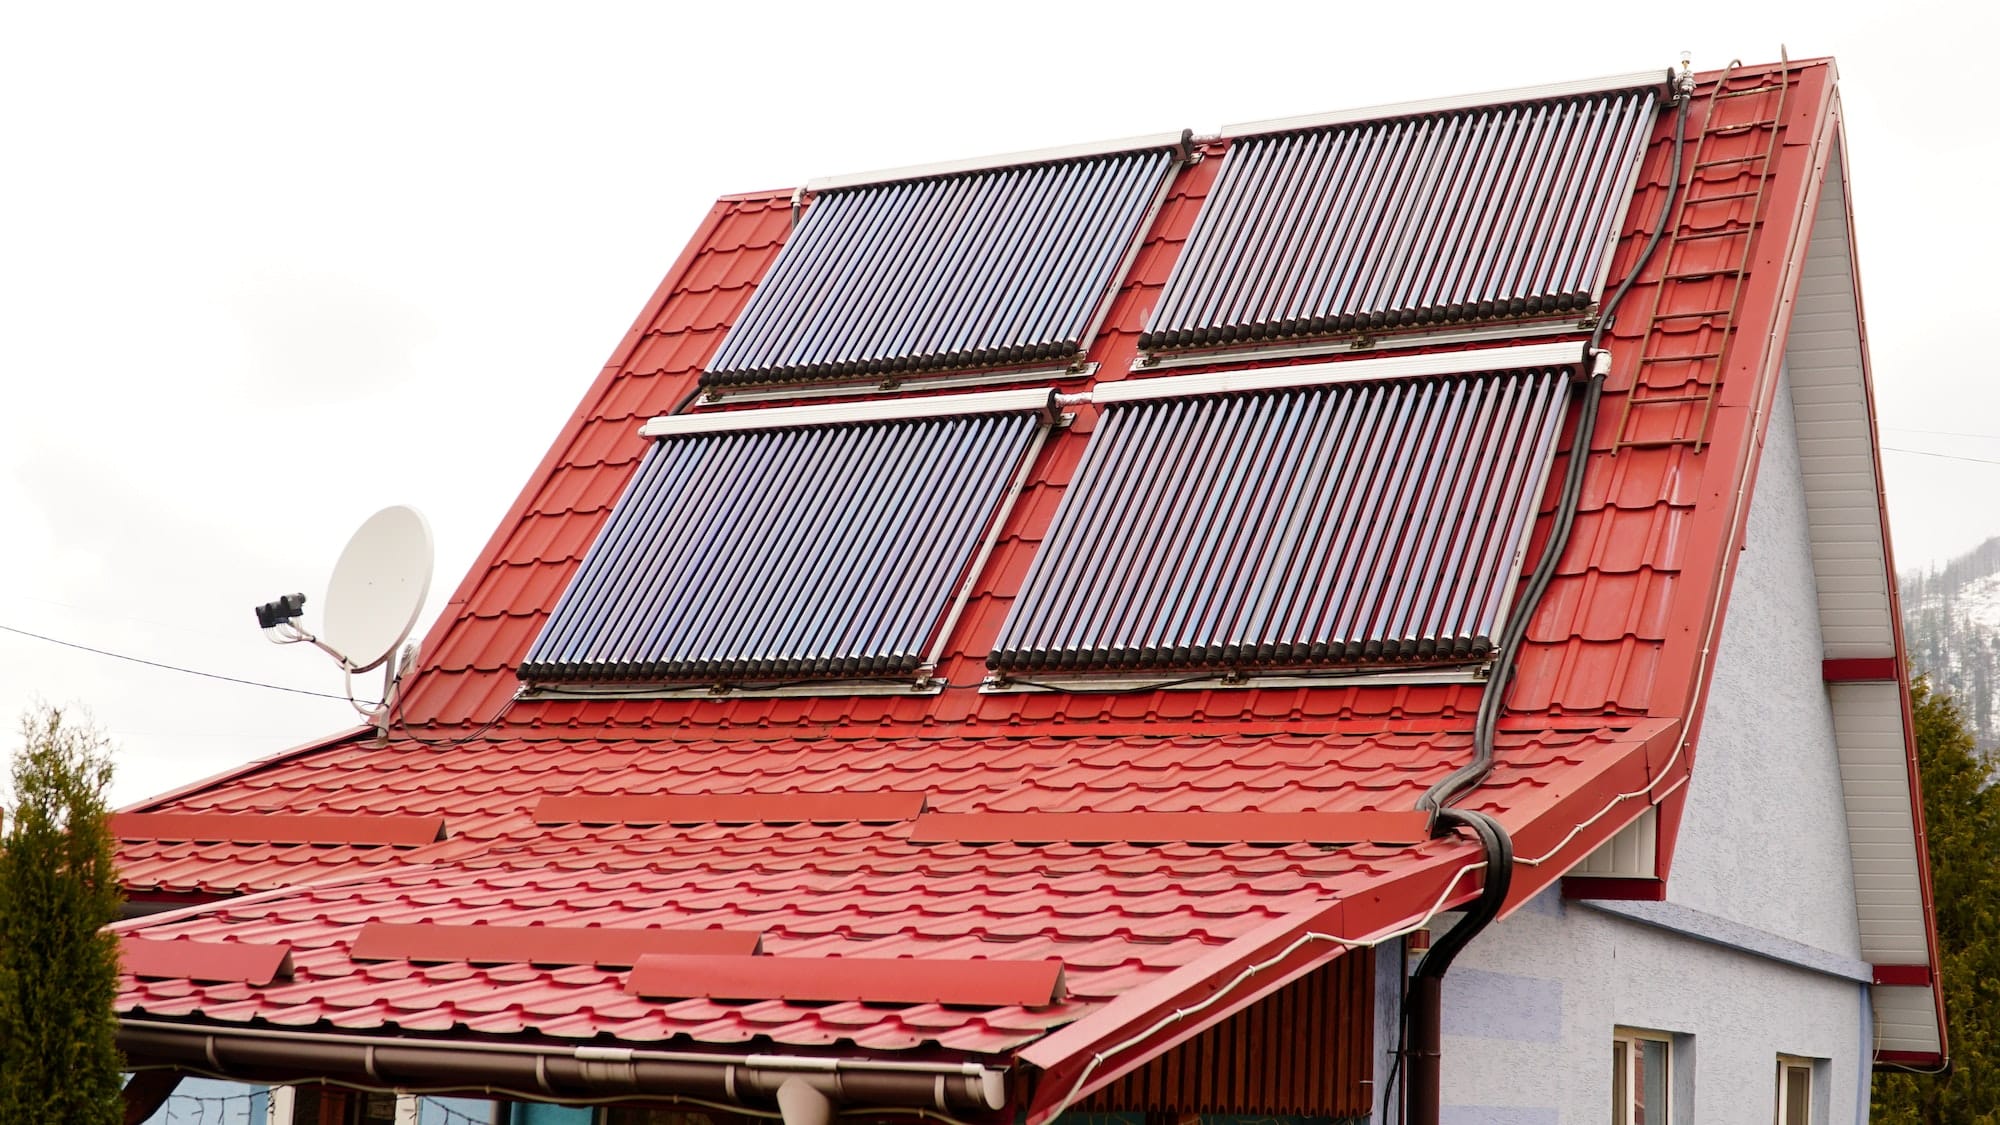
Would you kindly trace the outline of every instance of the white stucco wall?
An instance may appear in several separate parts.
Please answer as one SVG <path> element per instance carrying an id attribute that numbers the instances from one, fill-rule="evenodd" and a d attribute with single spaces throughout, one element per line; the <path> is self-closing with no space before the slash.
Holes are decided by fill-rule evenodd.
<path id="1" fill-rule="evenodd" d="M 1828 1060 L 1822 1090 L 1830 1123 L 1856 1122 L 1865 989 L 1861 984 L 1700 941 L 1563 901 L 1554 889 L 1474 941 L 1445 980 L 1441 1125 L 1602 1125 L 1611 1099 L 1611 1041 L 1615 1026 L 1676 1033 L 1677 1123 L 1769 1125 L 1774 1109 L 1774 1067 L 1779 1053 Z"/>
<path id="2" fill-rule="evenodd" d="M 1867 987 L 1848 977 L 1863 974 L 1844 809 L 1827 694 L 1797 444 L 1788 387 L 1780 385 L 1753 499 L 1663 910 L 1732 934 L 1736 943 L 1765 951 L 1794 942 L 1791 952 L 1835 968 L 1824 972 L 1562 900 L 1554 888 L 1474 941 L 1445 980 L 1442 1120 L 1448 1125 L 1595 1125 L 1608 1117 L 1613 1028 L 1632 1027 L 1676 1034 L 1677 1122 L 1768 1124 L 1774 1111 L 1774 1068 L 1779 1053 L 1830 1061 L 1821 1071 L 1822 1121 L 1859 1121 Z"/>
<path id="3" fill-rule="evenodd" d="M 1823 652 L 1796 433 L 1787 379 L 1778 389 L 1710 692 L 1667 891 L 1670 900 L 1846 956 L 1859 956 L 1860 943 L 1843 792 L 1839 775 L 1832 714 L 1822 672 Z"/>

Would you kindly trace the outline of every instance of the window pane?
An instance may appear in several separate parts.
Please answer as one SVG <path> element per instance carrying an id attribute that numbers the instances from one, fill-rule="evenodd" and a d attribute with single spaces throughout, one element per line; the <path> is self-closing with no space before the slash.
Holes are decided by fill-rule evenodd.
<path id="1" fill-rule="evenodd" d="M 485 1100 L 431 1096 L 419 1098 L 419 1125 L 490 1125 L 494 1118 L 495 1104 Z"/>
<path id="2" fill-rule="evenodd" d="M 550 1105 L 535 1103 L 518 1103 L 511 1107 L 512 1125 L 588 1125 L 597 1118 L 596 1110 L 588 1107 L 577 1107 Z"/>
<path id="3" fill-rule="evenodd" d="M 1642 1040 L 1637 1043 L 1638 1051 L 1638 1073 L 1634 1080 L 1639 1092 L 1638 1105 L 1634 1108 L 1633 1125 L 1668 1125 L 1669 1043 L 1655 1040 Z"/>
<path id="4" fill-rule="evenodd" d="M 1810 1125 L 1811 1115 L 1811 1071 L 1809 1067 L 1787 1065 L 1785 1069 L 1785 1100 L 1783 1125 Z"/>

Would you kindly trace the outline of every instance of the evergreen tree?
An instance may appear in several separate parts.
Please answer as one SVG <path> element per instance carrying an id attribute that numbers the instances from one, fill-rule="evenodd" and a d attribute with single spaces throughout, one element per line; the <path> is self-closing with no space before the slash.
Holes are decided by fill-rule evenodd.
<path id="1" fill-rule="evenodd" d="M 1942 984 L 1949 1026 L 1950 1070 L 1938 1075 L 1879 1074 L 1874 1081 L 1873 1121 L 1886 1125 L 1936 1125 L 2000 1121 L 2000 944 L 1988 939 L 2000 928 L 2000 788 L 1987 785 L 1988 763 L 1981 758 L 1961 713 L 1952 699 L 1919 679 L 1913 686 L 1914 718 L 1940 946 Z"/>
<path id="2" fill-rule="evenodd" d="M 69 1125 L 117 1125 L 122 1122 L 121 1059 L 116 1046 L 115 1000 L 119 969 L 116 939 L 102 927 L 116 918 L 120 899 L 105 795 L 112 767 L 105 741 L 93 728 L 67 721 L 61 711 L 43 706 L 22 720 L 23 742 L 12 760 L 12 791 L 0 853 L 0 1125 L 59 1122 Z"/>

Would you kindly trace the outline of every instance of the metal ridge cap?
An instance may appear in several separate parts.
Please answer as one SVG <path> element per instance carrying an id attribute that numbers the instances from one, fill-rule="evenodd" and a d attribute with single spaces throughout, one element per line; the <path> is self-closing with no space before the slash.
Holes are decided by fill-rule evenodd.
<path id="1" fill-rule="evenodd" d="M 1100 404 L 1183 396 L 1322 385 L 1346 382 L 1545 367 L 1576 366 L 1585 362 L 1583 341 L 1571 341 L 1393 356 L 1323 363 L 1254 368 L 1163 377 L 1133 377 L 1095 385 L 1090 392 L 1091 401 Z"/>
<path id="2" fill-rule="evenodd" d="M 1236 137 L 1395 118 L 1521 102 L 1651 87 L 1666 91 L 1675 76 L 1670 68 L 1654 69 L 1547 84 L 1259 120 L 1222 126 L 1220 133 L 1222 137 Z"/>
<path id="3" fill-rule="evenodd" d="M 963 173 L 1160 148 L 1165 149 L 1181 145 L 1190 135 L 1187 129 L 1173 131 L 936 162 L 931 163 L 819 177 L 806 181 L 803 190 L 809 193 Z"/>
<path id="4" fill-rule="evenodd" d="M 1048 415 L 1054 408 L 1056 389 L 1044 386 L 1015 390 L 915 397 L 861 399 L 847 402 L 778 407 L 698 414 L 661 415 L 651 418 L 639 428 L 642 437 L 680 436 L 731 431 L 775 429 L 848 423 L 934 418 L 966 415 L 1039 412 Z"/>

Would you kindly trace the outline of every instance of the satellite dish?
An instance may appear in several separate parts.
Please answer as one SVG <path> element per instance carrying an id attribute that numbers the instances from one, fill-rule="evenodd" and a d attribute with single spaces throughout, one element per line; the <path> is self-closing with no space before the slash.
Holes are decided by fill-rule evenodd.
<path id="1" fill-rule="evenodd" d="M 431 532 L 422 515 L 407 506 L 391 506 L 372 515 L 352 536 L 336 562 L 325 597 L 322 637 L 325 647 L 337 652 L 348 672 L 365 672 L 386 662 L 411 632 L 428 596 L 435 549 Z"/>

